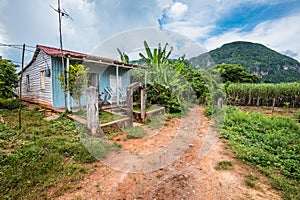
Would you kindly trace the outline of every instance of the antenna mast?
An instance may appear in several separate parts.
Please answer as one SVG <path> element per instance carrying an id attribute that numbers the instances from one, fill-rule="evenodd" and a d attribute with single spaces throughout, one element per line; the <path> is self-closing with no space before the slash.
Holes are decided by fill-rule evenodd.
<path id="1" fill-rule="evenodd" d="M 68 73 L 64 63 L 63 47 L 62 30 L 61 23 L 62 25 L 62 17 L 70 18 L 72 21 L 72 19 L 67 12 L 63 9 L 63 11 L 61 10 L 60 1 L 61 0 L 58 0 L 58 9 L 53 8 L 50 4 L 50 6 L 53 10 L 57 12 L 59 17 L 59 28 L 60 46 L 60 52 L 61 56 L 62 68 L 64 71 L 64 92 L 65 106 L 66 110 L 68 106 L 67 105 L 67 86 L 68 82 L 67 77 L 67 73 Z"/>

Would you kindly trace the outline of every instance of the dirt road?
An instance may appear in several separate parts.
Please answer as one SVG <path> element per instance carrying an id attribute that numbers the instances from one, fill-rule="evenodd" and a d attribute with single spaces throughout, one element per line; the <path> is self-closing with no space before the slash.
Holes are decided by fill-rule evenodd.
<path id="1" fill-rule="evenodd" d="M 148 130 L 150 134 L 146 138 L 124 140 L 124 135 L 117 136 L 114 140 L 122 144 L 122 152 L 118 154 L 110 154 L 106 160 L 98 163 L 94 171 L 85 179 L 79 182 L 75 191 L 68 192 L 57 198 L 61 200 L 66 199 L 97 199 L 101 200 L 118 199 L 138 199 L 175 200 L 180 199 L 195 200 L 248 199 L 262 200 L 271 199 L 281 199 L 278 193 L 270 188 L 268 180 L 265 177 L 241 162 L 233 159 L 233 153 L 222 140 L 217 140 L 217 134 L 210 131 L 211 122 L 208 118 L 204 116 L 204 108 L 200 107 L 194 109 L 187 120 L 183 119 L 173 119 L 166 122 L 164 127 L 155 132 Z M 215 167 L 221 161 L 229 161 L 233 163 L 233 168 L 226 170 L 216 170 Z M 142 157 L 142 162 L 136 162 L 133 157 L 127 165 L 124 164 L 124 156 L 128 156 L 127 152 Z M 255 187 L 250 187 L 245 182 L 245 177 L 250 174 L 260 177 L 255 182 Z M 167 152 L 166 158 L 162 159 L 157 163 L 151 163 L 149 159 L 161 154 L 156 152 Z M 175 142 L 180 136 L 180 129 L 185 133 L 190 133 L 188 137 Z M 198 119 L 197 123 L 190 124 L 191 119 Z M 179 151 L 170 155 L 172 151 Z"/>

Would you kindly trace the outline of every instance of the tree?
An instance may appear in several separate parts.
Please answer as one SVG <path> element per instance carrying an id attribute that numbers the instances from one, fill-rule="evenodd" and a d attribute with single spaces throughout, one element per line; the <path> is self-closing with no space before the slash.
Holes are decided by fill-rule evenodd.
<path id="1" fill-rule="evenodd" d="M 8 60 L 2 59 L 1 55 L 0 57 L 0 97 L 3 98 L 9 98 L 14 96 L 14 90 L 18 85 L 18 77 L 16 73 L 16 68 L 17 66 L 12 63 L 12 62 Z"/>
<path id="2" fill-rule="evenodd" d="M 224 64 L 218 64 L 216 67 L 216 69 L 220 71 L 220 74 L 224 83 L 226 82 L 241 83 L 257 83 L 258 80 L 258 76 L 254 74 L 247 73 L 244 67 L 238 64 L 228 64 L 222 63 Z"/>
<path id="3" fill-rule="evenodd" d="M 68 83 L 66 87 L 65 88 L 64 79 L 64 73 L 60 73 L 62 74 L 59 76 L 60 85 L 62 89 L 66 89 L 65 90 L 70 92 L 70 94 L 75 101 L 80 107 L 81 110 L 83 110 L 81 103 L 81 98 L 86 88 L 88 81 L 87 75 L 88 75 L 89 68 L 85 68 L 84 65 L 76 63 L 75 65 L 69 65 L 68 79 L 67 81 Z"/>

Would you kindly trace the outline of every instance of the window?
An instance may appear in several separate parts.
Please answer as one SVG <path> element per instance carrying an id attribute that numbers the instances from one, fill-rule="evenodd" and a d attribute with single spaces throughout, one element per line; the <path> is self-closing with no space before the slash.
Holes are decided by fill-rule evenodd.
<path id="1" fill-rule="evenodd" d="M 45 70 L 45 77 L 50 77 L 51 75 L 50 69 L 46 69 L 48 70 Z"/>
<path id="2" fill-rule="evenodd" d="M 41 71 L 41 89 L 44 90 L 45 88 L 45 71 Z"/>
<path id="3" fill-rule="evenodd" d="M 29 75 L 26 75 L 26 82 L 25 83 L 27 92 L 28 91 L 30 91 L 30 79 Z"/>

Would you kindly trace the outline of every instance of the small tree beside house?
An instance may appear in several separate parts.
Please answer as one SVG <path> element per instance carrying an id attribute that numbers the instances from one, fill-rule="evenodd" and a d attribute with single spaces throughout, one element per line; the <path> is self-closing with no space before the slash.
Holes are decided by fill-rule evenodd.
<path id="1" fill-rule="evenodd" d="M 87 76 L 88 74 L 89 68 L 84 67 L 84 65 L 77 63 L 73 65 L 69 65 L 69 68 L 67 82 L 66 86 L 65 87 L 64 77 L 64 73 L 62 72 L 59 77 L 60 85 L 63 90 L 68 91 L 69 91 L 71 96 L 75 101 L 78 106 L 79 104 L 80 110 L 83 110 L 81 102 L 81 98 L 85 91 L 88 80 Z"/>

